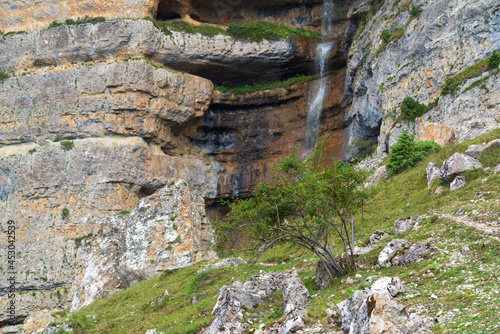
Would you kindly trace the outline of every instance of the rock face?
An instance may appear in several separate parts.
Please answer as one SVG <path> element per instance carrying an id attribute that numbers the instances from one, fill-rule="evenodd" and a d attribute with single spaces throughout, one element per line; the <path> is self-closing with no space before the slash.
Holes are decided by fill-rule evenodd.
<path id="1" fill-rule="evenodd" d="M 422 104 L 428 104 L 440 96 L 440 88 L 447 76 L 453 75 L 486 58 L 495 50 L 500 49 L 500 19 L 497 0 L 466 1 L 436 0 L 413 3 L 424 10 L 418 18 L 411 19 L 408 9 L 402 8 L 404 2 L 385 1 L 375 15 L 367 14 L 372 1 L 358 1 L 352 6 L 348 15 L 352 22 L 359 22 L 363 13 L 369 15 L 365 27 L 361 28 L 349 51 L 344 100 L 347 106 L 345 121 L 350 124 L 347 133 L 347 145 L 360 136 L 366 139 L 378 139 L 378 152 L 387 152 L 391 137 L 396 134 L 394 124 L 400 111 L 399 104 L 407 97 L 412 97 Z M 451 135 L 451 130 L 443 127 L 453 128 L 455 140 L 462 141 L 490 131 L 498 127 L 500 95 L 500 75 L 487 72 L 485 76 L 484 89 L 477 87 L 465 91 L 477 77 L 464 84 L 456 95 L 441 96 L 437 105 L 422 117 L 427 122 L 439 125 L 426 130 L 430 126 L 425 126 L 422 130 L 426 138 L 447 140 Z M 384 49 L 380 35 L 384 29 L 393 32 L 395 28 L 401 28 L 402 37 L 389 42 Z M 410 132 L 417 132 L 418 122 L 411 122 L 407 125 Z"/>
<path id="2" fill-rule="evenodd" d="M 338 320 L 344 333 L 351 334 L 414 333 L 429 333 L 433 324 L 432 319 L 420 316 L 410 316 L 406 311 L 405 307 L 397 302 L 394 297 L 401 292 L 405 291 L 398 277 L 391 278 L 385 277 L 377 280 L 368 288 L 357 291 L 348 299 L 336 305 L 339 316 Z"/>
<path id="3" fill-rule="evenodd" d="M 446 125 L 431 123 L 419 118 L 418 122 L 417 135 L 417 140 L 428 141 L 433 141 L 442 146 L 448 144 L 454 140 L 455 134 L 453 127 L 445 126 Z"/>
<path id="4" fill-rule="evenodd" d="M 74 294 L 71 310 L 76 310 L 89 304 L 97 298 L 108 295 L 118 289 L 122 289 L 136 283 L 156 276 L 159 271 L 170 270 L 186 266 L 198 261 L 217 257 L 212 250 L 212 243 L 210 239 L 210 223 L 204 214 L 204 200 L 196 191 L 191 191 L 188 183 L 177 179 L 154 194 L 144 198 L 127 214 L 114 216 L 97 222 L 94 226 L 92 236 L 88 241 L 90 245 L 88 250 L 85 250 L 82 263 L 77 270 L 75 282 L 73 286 Z"/>
<path id="5" fill-rule="evenodd" d="M 112 59 L 123 59 L 143 57 L 178 70 L 188 72 L 211 80 L 216 83 L 229 82 L 236 84 L 280 80 L 285 74 L 289 76 L 310 68 L 313 61 L 307 50 L 292 40 L 252 42 L 236 40 L 230 36 L 224 35 L 209 36 L 172 31 L 170 35 L 166 35 L 147 20 L 124 20 L 90 24 L 83 24 L 69 27 L 65 25 L 33 33 L 26 33 L 7 36 L 0 40 L 0 70 L 11 73 L 30 71 L 42 67 L 55 65 L 60 66 L 77 62 L 95 62 Z"/>
<path id="6" fill-rule="evenodd" d="M 282 289 L 284 301 L 283 312 L 285 318 L 284 322 L 280 323 L 278 329 L 280 333 L 288 333 L 304 328 L 305 307 L 308 303 L 310 297 L 307 289 L 296 272 L 286 271 L 288 272 L 278 274 L 273 272 L 267 273 L 261 272 L 261 274 L 253 277 L 244 284 L 238 281 L 232 283 L 221 288 L 217 301 L 212 313 L 215 317 L 209 328 L 205 330 L 205 334 L 227 333 L 228 334 L 243 332 L 244 328 L 242 323 L 243 317 L 243 307 L 250 309 L 256 305 L 264 302 L 260 299 L 279 289 Z"/>
<path id="7" fill-rule="evenodd" d="M 456 177 L 462 173 L 466 171 L 471 170 L 475 168 L 480 168 L 482 167 L 479 161 L 469 156 L 458 153 L 454 153 L 451 157 L 446 160 L 445 161 L 440 169 L 439 174 L 439 179 L 446 182 L 450 182 Z"/>

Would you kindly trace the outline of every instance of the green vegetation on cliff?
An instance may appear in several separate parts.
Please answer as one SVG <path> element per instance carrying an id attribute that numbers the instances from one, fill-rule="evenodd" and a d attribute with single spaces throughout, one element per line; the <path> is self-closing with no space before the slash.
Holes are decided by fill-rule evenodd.
<path id="1" fill-rule="evenodd" d="M 224 93 L 232 93 L 238 95 L 255 92 L 262 91 L 270 89 L 283 88 L 288 88 L 294 85 L 301 84 L 319 77 L 318 75 L 299 75 L 282 81 L 278 81 L 265 84 L 253 85 L 240 86 L 236 87 L 216 86 L 216 89 Z"/>

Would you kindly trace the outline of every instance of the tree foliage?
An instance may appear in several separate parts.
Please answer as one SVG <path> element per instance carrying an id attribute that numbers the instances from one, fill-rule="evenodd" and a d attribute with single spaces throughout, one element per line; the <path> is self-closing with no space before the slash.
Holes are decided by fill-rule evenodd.
<path id="1" fill-rule="evenodd" d="M 332 165 L 328 167 L 318 167 L 312 155 L 301 161 L 295 154 L 279 161 L 273 169 L 275 175 L 271 183 L 263 183 L 256 187 L 252 199 L 238 200 L 230 205 L 230 211 L 226 217 L 216 228 L 216 235 L 220 246 L 224 247 L 236 233 L 241 236 L 240 245 L 256 254 L 260 254 L 276 244 L 291 243 L 299 245 L 316 254 L 325 265 L 331 278 L 341 275 L 356 268 L 354 256 L 347 256 L 342 260 L 333 256 L 331 247 L 333 243 L 340 241 L 346 254 L 352 254 L 354 227 L 354 215 L 363 205 L 366 195 L 363 186 L 364 176 L 350 165 L 332 160 Z"/>
<path id="2" fill-rule="evenodd" d="M 390 156 L 390 160 L 387 166 L 390 175 L 394 175 L 399 173 L 408 168 L 413 166 L 425 156 L 430 154 L 439 150 L 440 146 L 436 143 L 432 141 L 420 141 L 415 144 L 414 135 L 404 132 L 399 138 L 397 144 L 391 148 Z"/>

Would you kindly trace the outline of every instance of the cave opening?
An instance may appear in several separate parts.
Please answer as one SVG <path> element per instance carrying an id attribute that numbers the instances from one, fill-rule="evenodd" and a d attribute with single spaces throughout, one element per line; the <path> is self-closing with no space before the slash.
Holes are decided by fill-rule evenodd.
<path id="1" fill-rule="evenodd" d="M 165 21 L 177 19 L 181 19 L 181 15 L 176 11 L 172 10 L 172 3 L 167 0 L 160 0 L 160 1 L 157 8 L 156 16 L 156 20 L 161 21 Z"/>

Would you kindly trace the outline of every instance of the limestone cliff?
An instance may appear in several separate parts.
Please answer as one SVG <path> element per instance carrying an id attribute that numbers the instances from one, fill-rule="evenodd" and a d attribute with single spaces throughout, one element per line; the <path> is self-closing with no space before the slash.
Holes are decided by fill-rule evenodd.
<path id="1" fill-rule="evenodd" d="M 500 9 L 497 1 L 490 0 L 468 1 L 435 0 L 429 1 L 382 1 L 360 0 L 352 4 L 349 14 L 351 22 L 358 24 L 358 32 L 350 49 L 344 99 L 346 106 L 346 122 L 350 123 L 347 140 L 350 144 L 359 136 L 378 142 L 380 152 L 384 152 L 395 143 L 402 130 L 417 131 L 419 121 L 395 124 L 400 113 L 399 105 L 405 97 L 411 97 L 423 104 L 428 104 L 440 96 L 445 79 L 488 57 L 494 51 L 500 49 Z M 486 82 L 487 90 L 476 88 L 465 91 L 476 78 L 464 84 L 459 94 L 441 97 L 437 105 L 423 116 L 424 120 L 453 128 L 458 141 L 485 133 L 498 126 L 496 120 L 500 119 L 500 97 L 498 93 L 498 73 Z M 380 36 L 385 30 L 389 39 L 386 44 Z M 412 14 L 412 6 L 417 8 Z"/>

